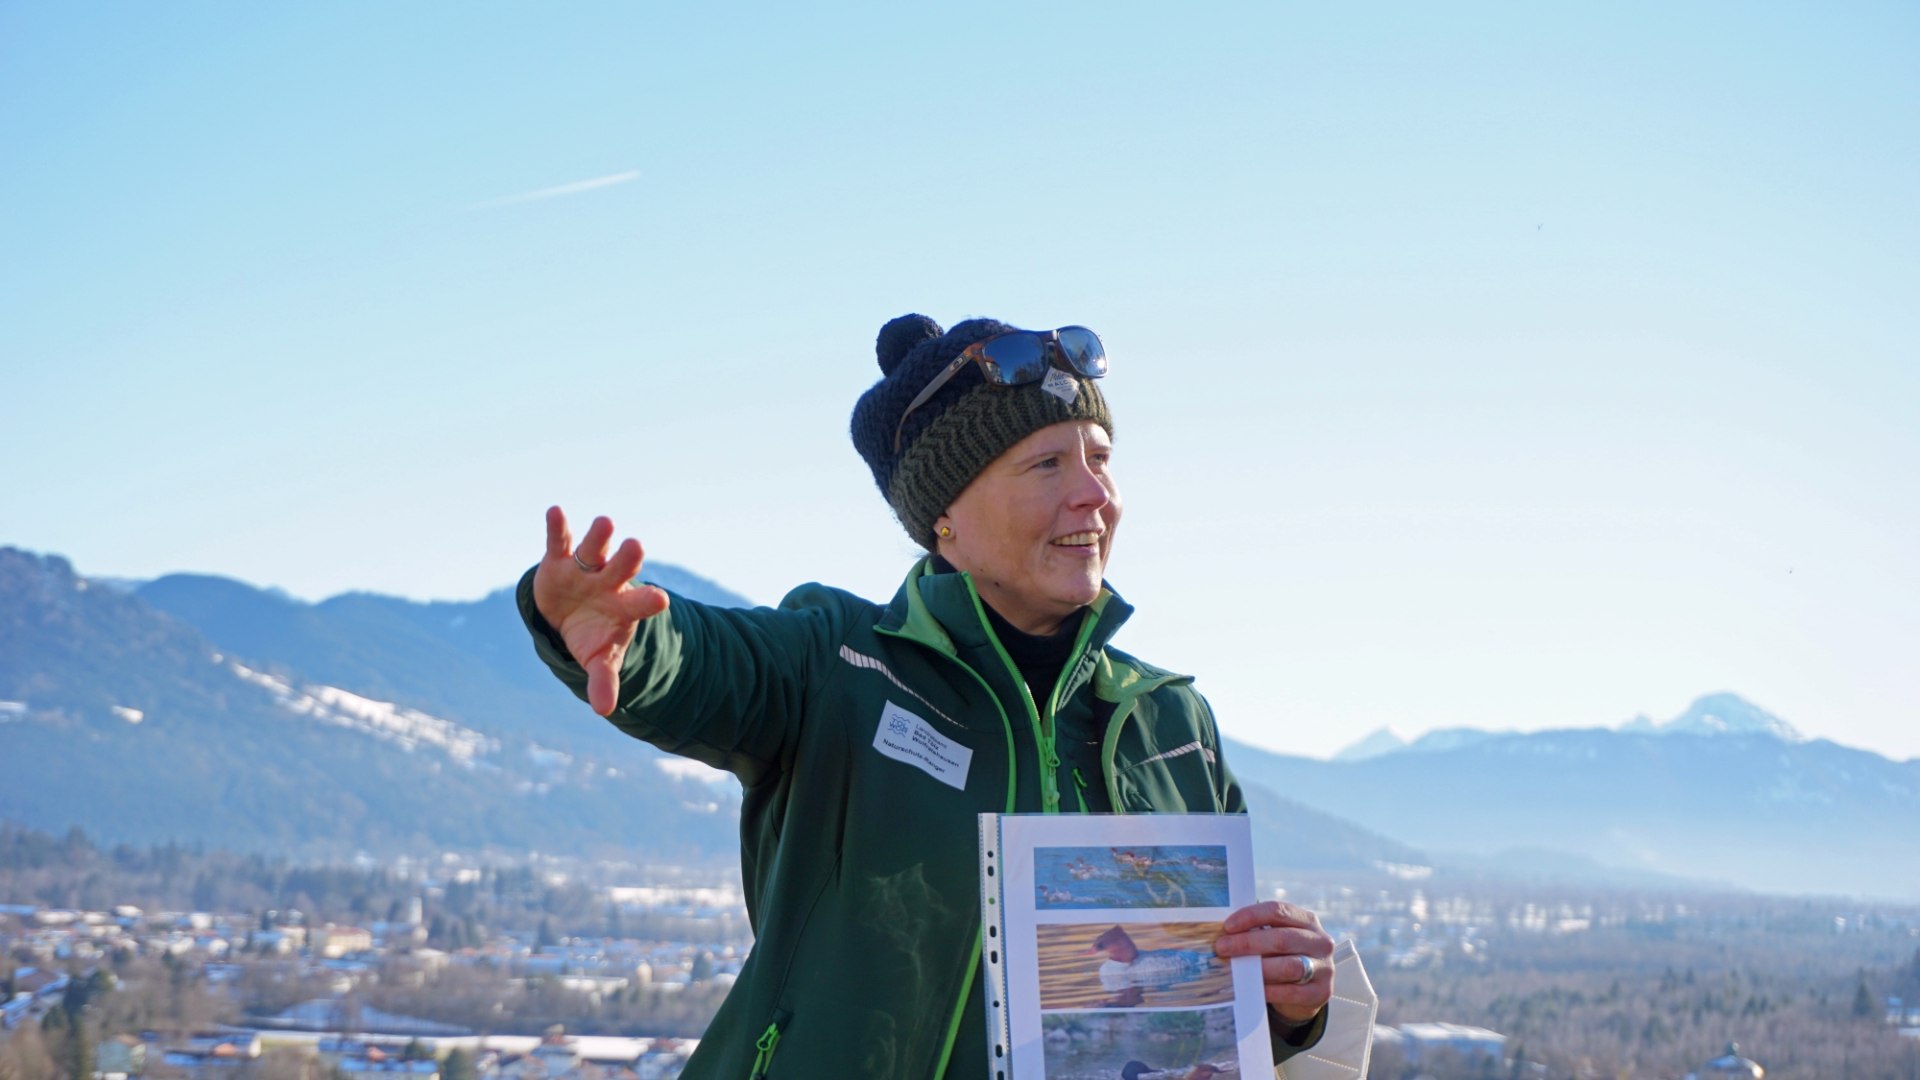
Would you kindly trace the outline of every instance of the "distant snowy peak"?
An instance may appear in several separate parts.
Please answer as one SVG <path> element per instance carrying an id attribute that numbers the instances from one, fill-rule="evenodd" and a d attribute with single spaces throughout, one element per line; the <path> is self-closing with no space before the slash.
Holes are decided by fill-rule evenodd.
<path id="1" fill-rule="evenodd" d="M 1489 731 L 1471 728 L 1447 728 L 1430 731 L 1413 740 L 1407 747 L 1408 751 L 1430 753 L 1450 751 L 1478 744 L 1495 738 L 1515 734 L 1511 731 Z"/>
<path id="2" fill-rule="evenodd" d="M 1619 731 L 1633 733 L 1695 735 L 1767 735 L 1789 742 L 1804 742 L 1808 738 L 1786 721 L 1732 693 L 1722 692 L 1703 696 L 1697 699 L 1680 715 L 1660 724 L 1642 715 L 1622 726 Z"/>
<path id="3" fill-rule="evenodd" d="M 1391 753 L 1404 749 L 1408 742 L 1390 727 L 1381 727 L 1332 755 L 1333 761 L 1358 761 Z"/>
<path id="4" fill-rule="evenodd" d="M 1430 731 L 1410 741 L 1391 729 L 1382 727 L 1336 753 L 1331 760 L 1340 761 L 1360 761 L 1400 752 L 1429 753 L 1443 752 L 1476 744 L 1512 732 L 1491 732 L 1470 728 L 1452 728 Z"/>
<path id="5" fill-rule="evenodd" d="M 1622 734 L 1655 735 L 1763 735 L 1794 743 L 1806 742 L 1808 738 L 1786 721 L 1732 693 L 1722 692 L 1698 697 L 1683 714 L 1661 723 L 1641 715 L 1615 729 Z M 1460 749 L 1497 738 L 1515 735 L 1512 731 L 1497 732 L 1471 728 L 1449 728 L 1432 730 L 1410 741 L 1384 726 L 1334 754 L 1332 761 L 1354 762 L 1396 753 L 1437 753 Z M 1538 735 L 1553 734 L 1554 728 L 1533 732 Z"/>

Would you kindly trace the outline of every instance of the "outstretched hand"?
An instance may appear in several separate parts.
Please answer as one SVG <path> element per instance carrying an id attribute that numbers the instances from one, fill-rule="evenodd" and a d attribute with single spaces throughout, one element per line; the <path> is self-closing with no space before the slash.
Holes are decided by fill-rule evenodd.
<path id="1" fill-rule="evenodd" d="M 596 517 L 575 549 L 564 512 L 555 505 L 546 511 L 546 548 L 533 580 L 534 604 L 588 675 L 588 703 L 600 716 L 610 715 L 616 705 L 620 669 L 639 622 L 668 609 L 668 594 L 654 586 L 631 584 L 645 557 L 639 541 L 630 537 L 608 554 L 614 526 L 606 516 Z"/>

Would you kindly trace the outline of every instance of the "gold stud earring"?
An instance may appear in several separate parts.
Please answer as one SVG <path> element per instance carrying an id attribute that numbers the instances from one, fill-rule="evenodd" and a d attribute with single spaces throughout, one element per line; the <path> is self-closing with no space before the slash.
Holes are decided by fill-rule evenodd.
<path id="1" fill-rule="evenodd" d="M 939 535 L 943 538 L 951 538 L 953 534 L 951 527 L 942 525 L 939 529 Z"/>

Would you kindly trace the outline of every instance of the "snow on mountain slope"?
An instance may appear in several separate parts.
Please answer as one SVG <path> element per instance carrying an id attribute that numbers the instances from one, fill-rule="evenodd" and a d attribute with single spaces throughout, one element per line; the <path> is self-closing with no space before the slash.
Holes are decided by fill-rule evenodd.
<path id="1" fill-rule="evenodd" d="M 456 723 L 416 710 L 373 699 L 331 686 L 309 685 L 297 689 L 275 676 L 250 669 L 236 662 L 229 662 L 229 669 L 242 680 L 267 689 L 290 712 L 328 724 L 368 734 L 410 752 L 423 747 L 440 750 L 459 763 L 470 765 L 479 755 L 498 753 L 501 741 Z"/>

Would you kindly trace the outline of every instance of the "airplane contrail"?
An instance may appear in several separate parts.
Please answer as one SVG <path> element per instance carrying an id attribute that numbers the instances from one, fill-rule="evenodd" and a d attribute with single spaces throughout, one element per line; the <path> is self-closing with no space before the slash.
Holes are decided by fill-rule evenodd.
<path id="1" fill-rule="evenodd" d="M 563 184 L 476 203 L 469 209 L 481 209 L 572 195 L 596 189 L 630 182 L 640 177 L 641 171 L 636 169 L 600 177 Z"/>

